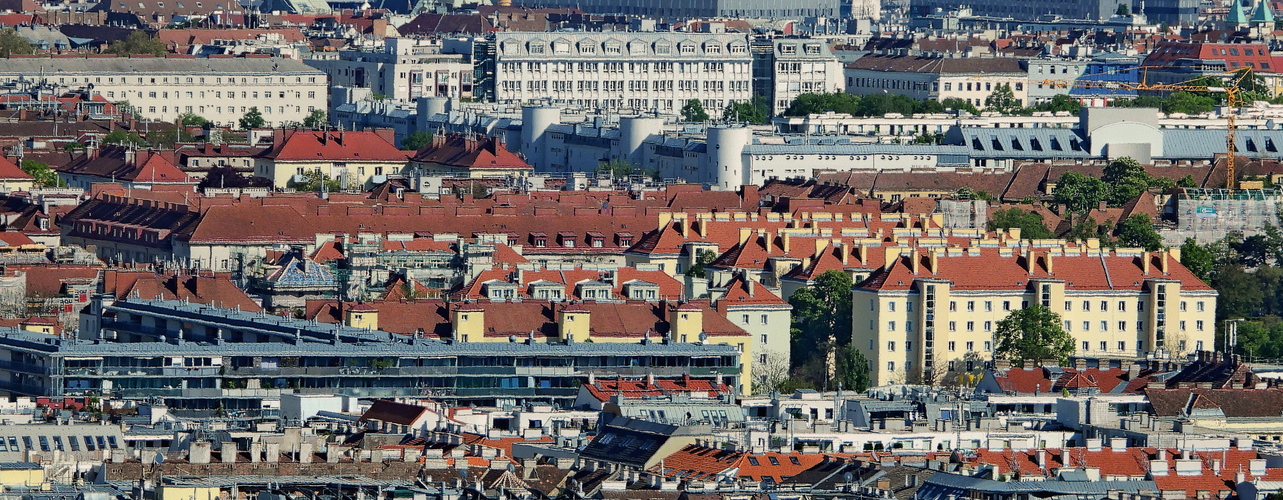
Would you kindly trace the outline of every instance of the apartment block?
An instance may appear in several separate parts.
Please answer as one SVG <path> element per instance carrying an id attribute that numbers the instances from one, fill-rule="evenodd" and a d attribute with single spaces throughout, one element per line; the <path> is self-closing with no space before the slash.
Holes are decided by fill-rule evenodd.
<path id="1" fill-rule="evenodd" d="M 1032 248 L 1026 242 L 1005 246 L 994 238 L 971 248 L 937 248 L 890 246 L 878 249 L 886 253 L 885 264 L 853 289 L 853 343 L 871 362 L 873 385 L 930 379 L 938 380 L 975 369 L 994 353 L 996 325 L 1014 311 L 1041 304 L 1060 316 L 1064 330 L 1074 337 L 1075 356 L 1093 358 L 1138 358 L 1161 350 L 1176 357 L 1213 347 L 1217 292 L 1180 265 L 1178 249 L 1152 253 L 1136 249 L 1107 250 L 1091 246 Z"/>
<path id="2" fill-rule="evenodd" d="M 488 87 L 481 93 L 491 95 L 498 103 L 539 103 L 600 108 L 628 108 L 639 111 L 677 112 L 691 99 L 699 100 L 712 116 L 720 115 L 722 108 L 731 102 L 752 100 L 752 56 L 747 35 L 719 33 L 611 33 L 559 32 L 555 33 L 497 33 L 489 48 L 478 49 L 479 53 L 490 53 L 478 62 L 483 74 L 492 73 L 493 79 L 482 83 Z"/>
<path id="3" fill-rule="evenodd" d="M 462 54 L 444 53 L 439 40 L 400 38 L 388 38 L 380 51 L 344 50 L 336 52 L 316 52 L 303 63 L 324 72 L 330 86 L 365 88 L 388 99 L 396 101 L 413 101 L 420 97 L 472 98 L 473 94 L 473 66 L 468 57 Z"/>
<path id="4" fill-rule="evenodd" d="M 216 57 L 204 58 L 176 57 L 162 58 L 126 57 L 59 58 L 54 65 L 50 59 L 34 58 L 8 59 L 0 68 L 0 84 L 13 84 L 19 88 L 36 83 L 50 84 L 66 91 L 88 89 L 114 103 L 128 102 L 143 118 L 172 122 L 184 113 L 195 113 L 218 125 L 233 126 L 252 107 L 258 108 L 269 127 L 302 121 L 315 109 L 326 110 L 327 88 L 324 73 L 289 58 L 255 57 Z"/>

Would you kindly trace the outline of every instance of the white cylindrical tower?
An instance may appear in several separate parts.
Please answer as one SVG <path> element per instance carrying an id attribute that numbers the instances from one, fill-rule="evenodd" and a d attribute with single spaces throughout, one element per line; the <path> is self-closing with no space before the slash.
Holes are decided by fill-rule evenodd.
<path id="1" fill-rule="evenodd" d="M 550 127 L 561 123 L 561 110 L 555 107 L 535 106 L 522 108 L 522 127 L 520 148 L 516 151 L 525 155 L 526 161 L 537 169 L 546 169 L 548 165 L 546 156 L 547 150 L 546 145 L 546 130 Z"/>
<path id="2" fill-rule="evenodd" d="M 707 130 L 707 151 L 708 165 L 710 170 L 702 181 L 711 183 L 723 190 L 733 190 L 741 186 L 752 182 L 745 170 L 745 164 L 743 158 L 744 147 L 751 143 L 752 131 L 748 127 L 736 126 L 713 126 Z"/>
<path id="3" fill-rule="evenodd" d="M 644 162 L 643 153 L 641 146 L 648 138 L 654 135 L 661 135 L 663 131 L 663 119 L 656 117 L 639 117 L 623 117 L 619 119 L 620 143 L 618 155 L 634 165 L 639 166 Z"/>

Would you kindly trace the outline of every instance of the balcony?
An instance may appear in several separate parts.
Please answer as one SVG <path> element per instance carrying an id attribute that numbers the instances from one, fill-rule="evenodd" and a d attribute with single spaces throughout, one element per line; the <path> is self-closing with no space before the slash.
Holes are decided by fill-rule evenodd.
<path id="1" fill-rule="evenodd" d="M 27 384 L 13 383 L 15 382 L 0 381 L 0 391 L 6 391 L 12 393 L 32 395 L 45 395 L 50 393 L 50 390 L 40 386 Z"/>
<path id="2" fill-rule="evenodd" d="M 47 367 L 38 365 L 9 361 L 0 361 L 0 370 L 5 370 L 42 375 L 46 375 L 50 374 L 50 369 Z"/>

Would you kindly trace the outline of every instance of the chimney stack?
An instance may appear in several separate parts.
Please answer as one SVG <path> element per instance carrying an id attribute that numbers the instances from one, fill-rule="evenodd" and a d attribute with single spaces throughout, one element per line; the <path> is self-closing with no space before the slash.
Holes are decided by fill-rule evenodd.
<path id="1" fill-rule="evenodd" d="M 929 262 L 929 270 L 933 275 L 938 274 L 939 270 L 939 256 L 940 252 L 934 248 L 930 253 Z"/>
<path id="2" fill-rule="evenodd" d="M 867 245 L 861 244 L 858 248 L 859 256 L 859 260 L 862 265 L 868 265 L 868 249 Z"/>
<path id="3" fill-rule="evenodd" d="M 1143 274 L 1147 276 L 1150 274 L 1150 268 L 1151 264 L 1150 259 L 1150 253 L 1147 251 L 1141 253 L 1140 260 L 1141 258 L 1141 266 Z"/>
<path id="4" fill-rule="evenodd" d="M 1051 252 L 1049 252 L 1045 255 L 1044 260 L 1047 270 L 1048 275 L 1054 275 L 1053 261 L 1053 257 Z"/>
<path id="5" fill-rule="evenodd" d="M 1163 275 L 1168 275 L 1169 271 L 1169 257 L 1168 252 L 1159 250 L 1160 259 L 1160 270 Z"/>
<path id="6" fill-rule="evenodd" d="M 920 255 L 915 245 L 915 247 L 910 251 L 910 265 L 911 271 L 914 276 L 918 275 L 920 270 Z"/>

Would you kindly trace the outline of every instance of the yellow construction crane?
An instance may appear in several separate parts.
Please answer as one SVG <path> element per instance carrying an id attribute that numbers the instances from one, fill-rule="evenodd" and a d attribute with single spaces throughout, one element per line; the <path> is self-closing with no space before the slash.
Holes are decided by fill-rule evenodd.
<path id="1" fill-rule="evenodd" d="M 1236 128 L 1235 115 L 1241 103 L 1241 82 L 1253 73 L 1248 70 L 1241 70 L 1234 72 L 1227 72 L 1208 75 L 1221 77 L 1224 84 L 1219 86 L 1202 84 L 1197 79 L 1167 84 L 1149 84 L 1142 78 L 1138 83 L 1110 81 L 1075 80 L 1043 80 L 1044 85 L 1066 88 L 1101 89 L 1170 92 L 1184 91 L 1193 92 L 1224 93 L 1226 98 L 1224 110 L 1227 124 L 1226 152 L 1227 162 L 1227 171 L 1226 188 L 1231 189 L 1235 188 L 1236 152 L 1235 140 Z"/>

